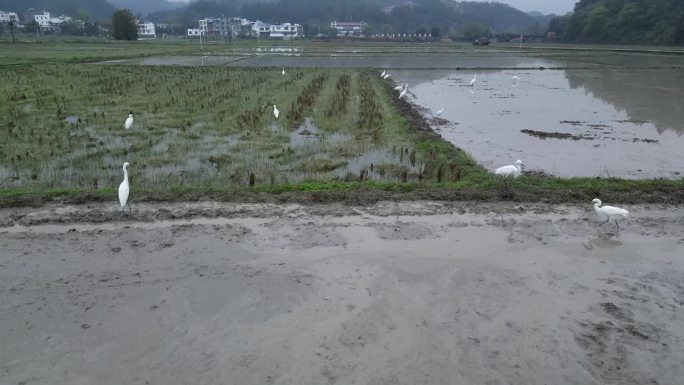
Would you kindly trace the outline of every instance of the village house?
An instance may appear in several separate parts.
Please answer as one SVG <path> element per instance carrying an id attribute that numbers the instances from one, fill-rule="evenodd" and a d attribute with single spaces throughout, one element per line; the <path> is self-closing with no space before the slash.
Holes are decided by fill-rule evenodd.
<path id="1" fill-rule="evenodd" d="M 138 37 L 147 38 L 152 38 L 156 37 L 156 31 L 155 24 L 150 22 L 146 22 L 142 23 L 138 21 L 137 23 L 138 27 Z"/>
<path id="2" fill-rule="evenodd" d="M 335 29 L 338 37 L 358 37 L 362 36 L 363 29 L 367 24 L 363 22 L 345 22 L 331 21 L 331 28 Z"/>
<path id="3" fill-rule="evenodd" d="M 0 23 L 11 23 L 9 22 L 18 23 L 19 19 L 17 13 L 13 12 L 9 12 L 1 11 L 0 9 Z"/>

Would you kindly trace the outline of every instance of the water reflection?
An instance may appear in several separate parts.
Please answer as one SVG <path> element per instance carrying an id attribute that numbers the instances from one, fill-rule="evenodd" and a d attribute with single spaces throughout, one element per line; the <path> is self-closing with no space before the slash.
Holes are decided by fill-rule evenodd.
<path id="1" fill-rule="evenodd" d="M 531 169 L 541 169 L 559 176 L 617 176 L 626 178 L 679 177 L 683 164 L 680 152 L 684 145 L 681 123 L 684 119 L 684 112 L 673 105 L 682 99 L 681 89 L 673 84 L 684 84 L 680 70 L 627 70 L 623 69 L 569 70 L 506 70 L 421 71 L 408 70 L 394 71 L 395 80 L 406 81 L 412 86 L 413 101 L 433 115 L 444 103 L 447 107 L 441 117 L 453 122 L 455 129 L 441 131 L 441 135 L 472 154 L 484 167 L 492 168 L 522 158 Z M 474 87 L 467 87 L 475 71 L 479 80 Z M 562 134 L 566 139 L 553 138 L 546 134 Z M 633 98 L 638 88 L 642 93 Z M 657 72 L 659 76 L 650 76 L 650 72 Z"/>
<path id="2" fill-rule="evenodd" d="M 662 133 L 667 130 L 673 130 L 679 135 L 684 134 L 684 109 L 682 105 L 684 98 L 684 71 L 678 70 L 616 70 L 604 69 L 600 70 L 569 70 L 564 72 L 572 89 L 583 88 L 596 97 L 611 104 L 619 111 L 624 111 L 634 122 L 652 122 L 657 128 L 658 133 Z"/>

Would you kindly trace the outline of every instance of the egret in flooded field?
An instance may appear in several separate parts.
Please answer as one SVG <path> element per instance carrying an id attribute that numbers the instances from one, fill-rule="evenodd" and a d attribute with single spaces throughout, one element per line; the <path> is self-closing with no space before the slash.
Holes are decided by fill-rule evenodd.
<path id="1" fill-rule="evenodd" d="M 130 164 L 126 161 L 123 165 L 124 178 L 118 189 L 118 195 L 120 204 L 123 212 L 125 212 L 124 206 L 128 205 L 129 211 L 130 213 L 131 211 L 130 205 L 128 203 L 129 191 L 130 193 L 129 186 L 128 173 L 127 169 Z"/>
<path id="2" fill-rule="evenodd" d="M 276 120 L 278 119 L 279 115 L 279 111 L 274 103 L 273 108 L 273 114 Z"/>
<path id="3" fill-rule="evenodd" d="M 390 78 L 391 76 L 391 75 L 389 72 L 387 73 L 383 76 L 383 80 L 384 78 L 385 80 Z"/>
<path id="4" fill-rule="evenodd" d="M 128 117 L 125 122 L 124 127 L 124 128 L 128 130 L 129 129 L 132 127 L 134 120 L 133 116 L 132 111 L 131 111 L 128 116 Z"/>
<path id="5" fill-rule="evenodd" d="M 512 76 L 511 79 L 513 79 L 513 86 L 517 86 L 518 85 L 517 82 L 522 79 L 516 75 Z"/>
<path id="6" fill-rule="evenodd" d="M 395 87 L 393 89 L 397 91 L 401 91 L 404 87 L 405 83 L 403 81 L 402 83 Z"/>
<path id="7" fill-rule="evenodd" d="M 437 116 L 441 116 L 442 112 L 443 114 L 444 109 L 444 105 L 442 105 L 441 109 L 436 112 Z"/>
<path id="8" fill-rule="evenodd" d="M 386 72 L 387 71 L 383 70 L 380 76 L 380 77 L 384 79 L 386 74 Z"/>
<path id="9" fill-rule="evenodd" d="M 627 218 L 629 214 L 627 210 L 617 207 L 604 205 L 602 207 L 602 200 L 596 198 L 591 201 L 594 203 L 594 210 L 598 216 L 601 220 L 606 219 L 598 226 L 608 223 L 612 218 L 615 222 L 617 230 L 619 230 L 619 225 L 617 219 L 619 217 Z"/>
<path id="10" fill-rule="evenodd" d="M 472 88 L 475 84 L 477 79 L 476 77 L 476 73 L 473 78 L 470 82 L 469 84 Z"/>
<path id="11" fill-rule="evenodd" d="M 284 77 L 286 73 L 284 67 L 282 69 L 282 74 Z"/>
<path id="12" fill-rule="evenodd" d="M 497 175 L 506 177 L 511 176 L 514 178 L 516 178 L 521 175 L 522 169 L 525 166 L 521 160 L 516 160 L 515 165 L 508 165 L 500 167 L 495 170 L 495 174 Z"/>
<path id="13" fill-rule="evenodd" d="M 399 96 L 399 99 L 401 99 L 407 94 L 408 90 L 408 85 L 406 84 L 404 89 L 401 92 Z"/>

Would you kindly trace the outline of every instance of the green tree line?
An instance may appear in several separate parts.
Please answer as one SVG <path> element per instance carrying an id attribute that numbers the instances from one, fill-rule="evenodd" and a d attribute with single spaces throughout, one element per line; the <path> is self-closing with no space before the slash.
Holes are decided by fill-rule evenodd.
<path id="1" fill-rule="evenodd" d="M 549 25 L 549 31 L 555 32 L 564 40 L 568 42 L 633 44 L 666 45 L 679 45 L 684 44 L 684 1 L 680 0 L 581 0 L 576 3 L 574 11 L 569 14 L 554 18 Z"/>

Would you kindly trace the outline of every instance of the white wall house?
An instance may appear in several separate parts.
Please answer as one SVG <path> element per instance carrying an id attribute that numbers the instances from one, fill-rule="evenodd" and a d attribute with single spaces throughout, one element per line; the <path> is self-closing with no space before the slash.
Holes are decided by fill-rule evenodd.
<path id="1" fill-rule="evenodd" d="M 290 39 L 297 38 L 302 36 L 302 27 L 298 24 L 284 23 L 282 24 L 272 24 L 269 26 L 270 32 L 270 37 L 277 39 Z"/>
<path id="2" fill-rule="evenodd" d="M 0 23 L 6 23 L 13 22 L 18 23 L 19 19 L 17 13 L 13 12 L 8 12 L 0 11 Z"/>
<path id="3" fill-rule="evenodd" d="M 362 31 L 365 26 L 365 22 L 342 22 L 333 21 L 331 24 L 331 28 L 335 29 L 338 37 L 351 37 L 355 36 L 357 37 L 362 35 Z"/>
<path id="4" fill-rule="evenodd" d="M 190 37 L 199 37 L 203 34 L 199 28 L 188 28 L 187 31 L 187 36 Z"/>
<path id="5" fill-rule="evenodd" d="M 138 37 L 148 38 L 152 37 L 156 37 L 156 35 L 155 24 L 150 22 L 144 23 L 142 23 L 138 22 Z"/>
<path id="6" fill-rule="evenodd" d="M 267 23 L 262 22 L 257 20 L 257 21 L 250 23 L 252 25 L 252 29 L 255 35 L 261 37 L 269 37 L 270 35 L 270 25 Z"/>
<path id="7" fill-rule="evenodd" d="M 36 14 L 34 15 L 34 19 L 38 25 L 42 28 L 51 28 L 51 23 L 50 25 L 51 20 L 50 13 L 44 10 L 42 14 Z"/>

